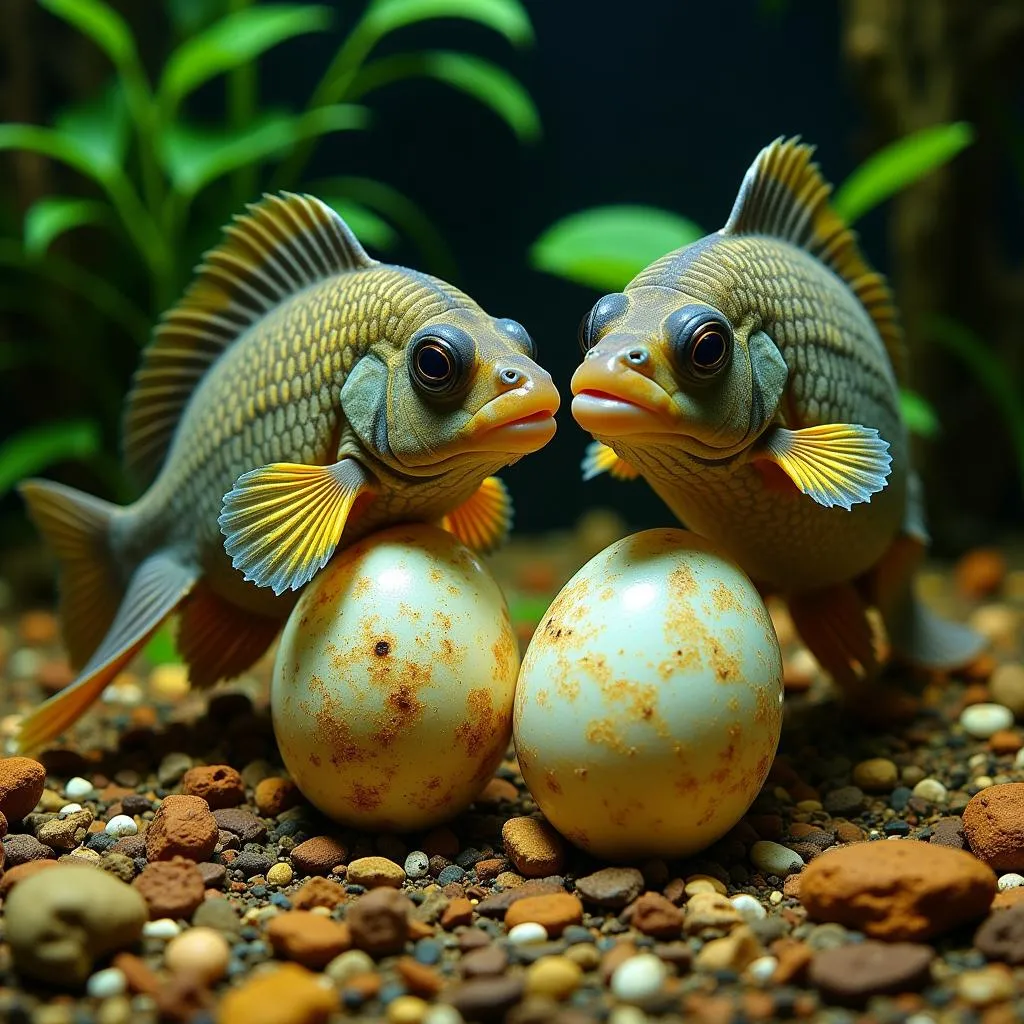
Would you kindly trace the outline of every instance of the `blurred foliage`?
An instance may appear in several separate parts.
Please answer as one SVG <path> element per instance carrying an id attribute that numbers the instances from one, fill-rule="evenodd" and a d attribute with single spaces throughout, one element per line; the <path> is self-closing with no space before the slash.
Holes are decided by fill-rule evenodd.
<path id="1" fill-rule="evenodd" d="M 707 232 L 686 218 L 661 208 L 638 206 L 601 206 L 571 214 L 552 225 L 534 242 L 530 252 L 531 265 L 538 269 L 604 292 L 619 290 L 654 259 L 703 237 Z M 834 193 L 833 207 L 850 225 L 876 206 L 954 157 L 973 140 L 972 127 L 959 122 L 931 127 L 902 138 L 878 151 L 856 168 Z M 933 437 L 940 429 L 939 417 L 930 403 L 918 393 L 905 389 L 901 394 L 901 408 L 909 430 L 923 437 Z M 967 361 L 976 372 L 982 363 Z"/>
<path id="2" fill-rule="evenodd" d="M 466 19 L 500 35 L 517 48 L 531 45 L 534 38 L 530 19 L 520 0 L 371 0 L 344 35 L 303 111 L 261 107 L 258 59 L 272 49 L 304 35 L 333 31 L 334 11 L 330 6 L 293 3 L 255 4 L 250 0 L 165 0 L 166 14 L 179 41 L 169 46 L 155 75 L 148 75 L 131 25 L 104 0 L 38 0 L 41 6 L 88 38 L 108 58 L 114 73 L 101 92 L 58 113 L 52 125 L 0 123 L 0 150 L 27 150 L 71 167 L 83 180 L 89 195 L 51 195 L 37 201 L 25 214 L 20 238 L 0 238 L 0 266 L 26 271 L 35 282 L 31 295 L 8 293 L 2 299 L 45 321 L 45 329 L 66 331 L 65 344 L 90 334 L 82 323 L 53 324 L 51 293 L 53 284 L 75 295 L 99 319 L 94 352 L 82 353 L 76 369 L 94 376 L 93 391 L 105 392 L 110 420 L 121 401 L 109 376 L 110 326 L 115 325 L 137 345 L 146 341 L 153 318 L 177 299 L 198 256 L 195 240 L 212 238 L 217 227 L 263 189 L 295 189 L 301 185 L 332 203 L 369 247 L 386 252 L 403 236 L 416 246 L 427 269 L 451 277 L 454 263 L 440 232 L 412 200 L 383 182 L 349 175 L 309 184 L 302 179 L 317 139 L 331 133 L 368 130 L 373 120 L 366 102 L 378 88 L 414 78 L 432 78 L 465 93 L 503 119 L 519 141 L 533 141 L 540 135 L 539 115 L 526 89 L 503 68 L 469 53 L 429 51 L 372 56 L 384 39 L 408 26 L 440 19 Z M 96 451 L 83 438 L 100 436 L 100 423 L 71 423 L 28 429 L 0 451 L 0 494 L 5 480 Z M 60 237 L 86 227 L 110 233 L 118 250 L 120 278 L 97 273 L 91 260 L 72 261 L 51 252 Z M 188 101 L 198 88 L 223 79 L 225 118 L 218 123 L 199 123 L 188 116 Z M 38 359 L 45 345 L 0 349 L 0 371 Z M 140 304 L 133 289 L 139 265 L 147 281 L 148 301 Z M 59 373 L 57 349 L 50 347 L 51 369 Z"/>

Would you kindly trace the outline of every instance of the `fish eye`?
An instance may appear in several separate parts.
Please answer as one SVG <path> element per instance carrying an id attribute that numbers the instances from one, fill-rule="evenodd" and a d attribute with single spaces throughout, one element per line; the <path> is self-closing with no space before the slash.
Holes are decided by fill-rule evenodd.
<path id="1" fill-rule="evenodd" d="M 531 359 L 535 359 L 537 354 L 535 342 L 525 328 L 518 322 L 509 318 L 501 318 L 495 321 L 495 326 L 522 348 Z"/>
<path id="2" fill-rule="evenodd" d="M 598 301 L 588 314 L 584 317 L 579 326 L 578 337 L 581 349 L 585 353 L 595 346 L 600 339 L 601 335 L 611 322 L 625 312 L 628 305 L 628 297 L 622 293 L 614 293 L 605 296 Z"/>
<path id="3" fill-rule="evenodd" d="M 466 382 L 468 369 L 472 362 L 474 347 L 472 341 L 465 332 L 450 325 L 435 325 L 425 329 L 413 338 L 409 348 L 409 369 L 412 380 L 420 391 L 431 397 L 449 397 Z"/>
<path id="4" fill-rule="evenodd" d="M 672 314 L 665 323 L 676 362 L 680 369 L 697 379 L 707 379 L 721 371 L 729 362 L 733 346 L 733 331 L 726 318 L 720 313 L 710 308 L 686 306 Z"/>

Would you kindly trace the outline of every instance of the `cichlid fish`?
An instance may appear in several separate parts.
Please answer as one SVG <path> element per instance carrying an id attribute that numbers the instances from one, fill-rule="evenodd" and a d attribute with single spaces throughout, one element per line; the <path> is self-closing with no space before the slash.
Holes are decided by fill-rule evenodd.
<path id="1" fill-rule="evenodd" d="M 206 686 L 244 671 L 269 647 L 305 585 L 337 549 L 377 528 L 404 520 L 437 521 L 472 546 L 486 550 L 502 540 L 510 525 L 511 503 L 495 471 L 544 446 L 554 435 L 559 396 L 548 373 L 536 363 L 534 343 L 519 322 L 491 317 L 461 291 L 431 276 L 370 259 L 338 214 L 313 197 L 283 193 L 265 198 L 225 229 L 224 241 L 209 253 L 179 305 L 166 314 L 144 356 L 124 413 L 125 462 L 150 486 L 133 505 L 119 507 L 52 482 L 30 480 L 21 485 L 31 516 L 60 559 L 62 630 L 78 678 L 26 718 L 19 737 L 23 749 L 33 749 L 73 724 L 172 611 L 181 611 L 178 645 L 195 685 Z"/>
<path id="2" fill-rule="evenodd" d="M 573 417 L 596 438 L 583 463 L 585 478 L 606 471 L 621 479 L 642 475 L 687 527 L 717 543 L 764 591 L 784 594 L 801 637 L 825 668 L 848 687 L 871 680 L 881 668 L 867 609 L 880 610 L 893 652 L 924 666 L 952 667 L 966 663 L 981 649 L 981 639 L 969 629 L 936 618 L 914 597 L 913 576 L 927 543 L 919 485 L 910 468 L 908 440 L 898 401 L 906 356 L 888 286 L 864 261 L 852 233 L 828 204 L 830 189 L 811 160 L 812 147 L 780 139 L 763 149 L 747 172 L 724 228 L 652 263 L 619 292 L 600 299 L 580 326 L 585 358 L 572 378 Z"/>

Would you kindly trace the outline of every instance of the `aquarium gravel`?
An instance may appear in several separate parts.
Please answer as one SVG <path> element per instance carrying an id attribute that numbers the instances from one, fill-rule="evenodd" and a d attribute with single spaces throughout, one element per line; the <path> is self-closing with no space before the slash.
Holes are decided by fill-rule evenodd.
<path id="1" fill-rule="evenodd" d="M 451 823 L 406 836 L 339 829 L 314 811 L 286 777 L 273 738 L 267 702 L 270 661 L 210 697 L 187 690 L 179 666 L 140 659 L 108 689 L 102 708 L 79 724 L 68 744 L 33 758 L 0 759 L 0 814 L 4 861 L 0 887 L 0 1020 L 50 1024 L 152 1021 L 297 1024 L 342 1020 L 437 1024 L 479 1021 L 639 1024 L 646 1020 L 761 1021 L 784 1019 L 1011 1022 L 1024 1016 L 1024 739 L 1015 720 L 1024 714 L 1021 622 L 1024 617 L 1024 569 L 997 572 L 975 552 L 949 572 L 933 570 L 921 580 L 928 599 L 951 617 L 969 621 L 988 636 L 992 648 L 961 677 L 896 676 L 871 708 L 845 708 L 799 643 L 781 607 L 771 607 L 784 653 L 787 700 L 782 742 L 768 781 L 750 811 L 720 842 L 693 858 L 614 864 L 584 855 L 540 819 L 511 751 L 476 803 Z M 40 609 L 7 613 L 0 628 L 4 699 L 0 727 L 8 752 L 22 714 L 68 678 L 53 615 Z M 573 566 L 554 550 L 521 542 L 514 555 L 494 560 L 522 641 Z"/>

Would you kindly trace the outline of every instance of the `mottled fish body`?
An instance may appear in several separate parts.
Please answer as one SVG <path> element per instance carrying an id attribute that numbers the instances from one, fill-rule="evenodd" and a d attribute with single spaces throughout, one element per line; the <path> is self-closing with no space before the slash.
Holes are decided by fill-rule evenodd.
<path id="1" fill-rule="evenodd" d="M 225 242 L 209 254 L 181 303 L 164 317 L 137 375 L 125 416 L 125 460 L 150 486 L 137 502 L 122 509 L 44 480 L 22 484 L 29 510 L 62 562 L 61 610 L 66 642 L 79 678 L 26 719 L 20 741 L 27 750 L 53 737 L 77 719 L 169 614 L 181 611 L 179 645 L 195 685 L 208 685 L 244 671 L 270 644 L 305 584 L 337 549 L 382 526 L 405 520 L 438 521 L 481 551 L 501 542 L 510 524 L 511 502 L 494 472 L 551 440 L 558 397 L 549 375 L 535 363 L 532 339 L 518 322 L 491 317 L 460 290 L 426 274 L 372 261 L 333 210 L 311 196 L 267 197 L 227 229 Z"/>

